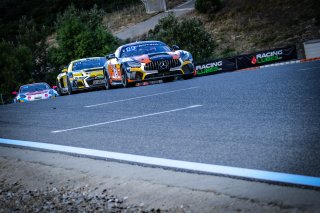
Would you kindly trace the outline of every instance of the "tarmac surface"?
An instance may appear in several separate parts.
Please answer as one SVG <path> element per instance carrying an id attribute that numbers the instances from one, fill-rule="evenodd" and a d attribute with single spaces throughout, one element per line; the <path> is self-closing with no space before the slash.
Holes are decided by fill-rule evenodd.
<path id="1" fill-rule="evenodd" d="M 82 92 L 71 96 L 65 96 L 50 100 L 0 106 L 0 138 L 31 141 L 145 156 L 208 164 L 320 177 L 319 153 L 320 149 L 320 101 L 319 97 L 320 85 L 320 61 L 265 68 L 254 71 L 246 71 L 227 73 L 168 83 L 157 84 L 126 89 L 122 88 L 105 91 Z"/>
<path id="2" fill-rule="evenodd" d="M 320 61 L 220 74 L 192 79 L 132 88 L 83 92 L 50 100 L 0 106 L 0 140 L 12 139 L 102 150 L 210 164 L 314 176 L 319 177 L 319 126 L 320 116 L 319 99 Z M 0 148 L 0 212 L 95 211 L 126 212 L 319 212 L 320 189 L 293 185 L 284 185 L 267 182 L 215 175 L 144 166 L 98 159 L 92 159 L 82 156 L 73 156 L 47 151 L 38 151 L 27 148 L 9 147 L 2 144 Z"/>

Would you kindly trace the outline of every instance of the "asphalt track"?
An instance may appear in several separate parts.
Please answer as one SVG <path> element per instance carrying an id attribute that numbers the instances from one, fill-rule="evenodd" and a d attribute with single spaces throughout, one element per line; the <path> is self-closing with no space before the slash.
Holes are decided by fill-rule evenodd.
<path id="1" fill-rule="evenodd" d="M 32 141 L 78 147 L 177 160 L 261 170 L 320 177 L 320 61 L 267 68 L 251 71 L 244 71 L 221 74 L 181 81 L 125 89 L 121 88 L 108 91 L 95 91 L 60 97 L 54 100 L 48 100 L 29 103 L 0 106 L 0 138 Z"/>

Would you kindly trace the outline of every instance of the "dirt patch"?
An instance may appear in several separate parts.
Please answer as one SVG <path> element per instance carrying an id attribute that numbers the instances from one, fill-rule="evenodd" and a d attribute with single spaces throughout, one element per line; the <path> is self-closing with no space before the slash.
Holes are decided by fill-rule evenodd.
<path id="1" fill-rule="evenodd" d="M 320 37 L 320 28 L 316 18 L 317 9 L 313 5 L 315 1 L 313 0 L 300 1 L 296 0 L 290 0 L 277 1 L 273 0 L 261 1 L 248 0 L 242 1 L 230 0 L 226 0 L 222 9 L 214 14 L 201 14 L 195 11 L 184 17 L 189 18 L 193 17 L 198 18 L 204 23 L 207 30 L 213 37 L 217 45 L 215 52 L 216 57 L 224 57 L 250 53 L 257 51 L 282 47 L 290 45 L 297 45 L 300 50 L 303 42 L 310 40 L 316 39 Z"/>
<path id="2" fill-rule="evenodd" d="M 203 175 L 185 173 L 113 162 L 76 157 L 66 155 L 11 148 L 1 147 L 0 152 L 0 212 L 129 212 L 237 212 L 241 211 L 250 212 L 299 212 L 307 210 L 311 212 L 318 208 L 317 203 L 320 193 L 316 191 L 274 186 L 267 184 Z"/>
<path id="3" fill-rule="evenodd" d="M 111 13 L 109 13 L 104 17 L 103 22 L 104 25 L 111 30 L 112 33 L 116 33 L 124 29 L 146 20 L 158 14 L 158 13 L 147 14 L 146 11 L 144 4 L 141 2 L 136 4 L 118 11 L 114 11 Z M 168 0 L 167 3 L 167 9 L 171 9 L 187 1 L 188 0 Z"/>

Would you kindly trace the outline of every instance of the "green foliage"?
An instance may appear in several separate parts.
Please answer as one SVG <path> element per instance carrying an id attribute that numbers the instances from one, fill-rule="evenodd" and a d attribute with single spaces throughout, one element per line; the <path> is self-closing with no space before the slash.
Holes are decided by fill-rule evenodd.
<path id="1" fill-rule="evenodd" d="M 31 56 L 33 67 L 33 71 L 31 74 L 33 81 L 43 81 L 46 77 L 48 71 L 47 66 L 48 66 L 47 61 L 47 51 L 48 46 L 45 39 L 44 35 L 47 35 L 47 28 L 44 26 L 39 26 L 35 23 L 34 19 L 28 19 L 24 15 L 19 21 L 19 26 L 17 38 L 17 45 L 26 46 L 31 52 Z"/>
<path id="2" fill-rule="evenodd" d="M 19 27 L 16 34 L 16 41 L 18 44 L 22 44 L 28 46 L 34 53 L 38 47 L 38 42 L 42 40 L 47 34 L 47 30 L 45 26 L 41 26 L 37 25 L 33 18 L 28 19 L 26 16 L 22 16 L 19 21 Z"/>
<path id="3" fill-rule="evenodd" d="M 318 0 L 313 0 L 311 1 L 312 9 L 312 15 L 314 15 L 317 27 L 318 26 L 320 26 L 320 1 Z"/>
<path id="4" fill-rule="evenodd" d="M 99 56 L 103 56 L 112 51 L 117 47 L 118 41 L 106 28 L 102 26 L 102 20 L 104 13 L 104 11 L 95 7 L 88 11 L 80 10 L 76 8 L 72 5 L 62 14 L 58 18 L 56 27 L 58 47 L 50 49 L 49 53 L 50 61 L 57 67 L 68 64 L 71 61 L 80 58 Z"/>
<path id="5" fill-rule="evenodd" d="M 209 14 L 210 13 L 214 13 L 221 9 L 222 5 L 221 0 L 196 0 L 195 5 L 195 9 L 201 13 L 205 13 Z"/>
<path id="6" fill-rule="evenodd" d="M 11 98 L 10 92 L 19 88 L 19 86 L 24 84 L 41 81 L 46 81 L 48 78 L 47 47 L 45 40 L 42 35 L 46 35 L 46 27 L 38 27 L 33 19 L 27 19 L 26 17 L 22 17 L 19 21 L 19 27 L 16 38 L 16 42 L 8 42 L 4 40 L 0 43 L 0 48 L 1 56 L 0 54 L 1 77 L 6 81 L 1 82 L 0 93 L 4 94 L 4 98 L 7 100 Z"/>
<path id="7" fill-rule="evenodd" d="M 150 31 L 147 40 L 160 40 L 170 45 L 177 44 L 180 48 L 191 52 L 196 62 L 200 62 L 208 58 L 212 57 L 215 44 L 212 38 L 209 33 L 207 33 L 202 22 L 197 19 L 183 19 L 180 21 L 172 14 L 168 14 L 170 15 L 160 20 L 159 24 L 155 28 L 155 29 Z"/>
<path id="8" fill-rule="evenodd" d="M 32 81 L 31 79 L 33 67 L 32 57 L 32 53 L 30 49 L 24 45 L 14 46 L 14 44 L 3 41 L 0 44 L 0 59 L 1 57 L 0 64 L 1 69 L 0 72 L 0 76 L 2 80 L 0 86 L 0 93 L 4 95 L 5 102 L 11 98 L 10 91 L 17 90 L 21 82 L 27 83 Z"/>
<path id="9" fill-rule="evenodd" d="M 20 17 L 24 16 L 28 17 L 32 17 L 39 26 L 45 25 L 52 32 L 56 18 L 56 13 L 63 13 L 70 5 L 74 4 L 76 8 L 81 9 L 91 9 L 94 5 L 98 5 L 102 9 L 108 12 L 112 12 L 131 5 L 141 2 L 140 0 L 75 0 L 10 0 L 0 0 L 0 38 L 4 38 L 11 41 L 15 40 L 15 36 L 17 31 L 19 27 L 19 21 Z"/>

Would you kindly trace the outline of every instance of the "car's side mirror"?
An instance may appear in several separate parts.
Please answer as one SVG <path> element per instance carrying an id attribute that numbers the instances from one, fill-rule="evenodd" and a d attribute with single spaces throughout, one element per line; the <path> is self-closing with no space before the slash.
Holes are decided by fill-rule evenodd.
<path id="1" fill-rule="evenodd" d="M 179 50 L 181 48 L 179 46 L 175 45 L 173 45 L 172 48 L 174 51 Z"/>
<path id="2" fill-rule="evenodd" d="M 19 94 L 17 93 L 19 92 L 14 91 L 10 94 L 15 95 Z"/>
<path id="3" fill-rule="evenodd" d="M 106 59 L 108 60 L 116 58 L 115 54 L 114 53 L 106 55 Z"/>
<path id="4" fill-rule="evenodd" d="M 69 70 L 67 68 L 63 68 L 61 71 L 63 73 L 65 73 Z"/>

